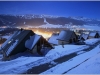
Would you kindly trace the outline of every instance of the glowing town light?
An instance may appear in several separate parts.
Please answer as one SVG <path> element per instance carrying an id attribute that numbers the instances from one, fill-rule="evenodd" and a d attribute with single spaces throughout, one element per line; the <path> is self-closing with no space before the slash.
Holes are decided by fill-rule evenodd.
<path id="1" fill-rule="evenodd" d="M 34 32 L 39 35 L 41 35 L 45 38 L 49 38 L 52 34 L 48 33 L 44 33 L 37 30 Z"/>

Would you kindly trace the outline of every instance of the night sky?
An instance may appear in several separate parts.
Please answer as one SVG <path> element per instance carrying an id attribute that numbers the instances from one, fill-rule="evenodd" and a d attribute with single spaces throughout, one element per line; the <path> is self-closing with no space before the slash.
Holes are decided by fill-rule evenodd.
<path id="1" fill-rule="evenodd" d="M 100 1 L 0 1 L 0 14 L 43 14 L 48 15 L 63 16 L 67 17 L 70 16 L 81 16 L 91 18 L 99 18 L 100 20 Z"/>

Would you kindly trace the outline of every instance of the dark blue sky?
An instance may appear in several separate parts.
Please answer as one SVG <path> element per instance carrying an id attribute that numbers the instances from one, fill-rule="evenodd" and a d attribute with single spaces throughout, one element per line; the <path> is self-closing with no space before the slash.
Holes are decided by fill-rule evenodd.
<path id="1" fill-rule="evenodd" d="M 99 18 L 100 20 L 100 1 L 0 1 L 0 14 L 42 14 L 51 15 L 66 16 L 82 16 L 90 18 Z"/>

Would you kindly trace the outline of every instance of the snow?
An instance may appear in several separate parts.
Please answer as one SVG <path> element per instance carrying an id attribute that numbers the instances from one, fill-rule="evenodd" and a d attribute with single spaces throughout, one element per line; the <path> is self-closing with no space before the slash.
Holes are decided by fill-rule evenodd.
<path id="1" fill-rule="evenodd" d="M 65 45 L 65 48 L 62 48 L 61 44 L 60 46 L 56 46 L 55 49 L 50 50 L 49 53 L 48 52 L 46 56 L 41 58 L 39 57 L 40 58 L 38 61 L 38 59 L 35 61 L 34 62 L 35 57 L 32 58 L 34 59 L 27 58 L 27 61 L 25 58 L 25 61 L 23 57 L 23 59 L 18 59 L 18 63 L 15 63 L 15 64 L 11 61 L 9 61 L 8 65 L 6 62 L 3 63 L 1 68 L 3 68 L 3 65 L 4 67 L 5 63 L 7 64 L 4 68 L 5 69 L 0 69 L 0 73 L 22 73 L 26 71 L 32 67 L 34 66 L 38 66 L 45 63 L 51 62 L 53 60 L 63 56 L 67 54 L 69 54 L 76 51 L 79 51 L 85 48 L 87 48 L 89 47 L 84 45 L 80 46 L 70 45 Z M 9 64 L 11 64 L 10 66 L 9 68 Z M 17 62 L 14 60 L 13 60 L 13 61 Z M 25 62 L 27 63 L 22 63 Z M 22 61 L 19 61 L 20 60 Z M 32 62 L 29 62 L 30 61 Z"/>
<path id="2" fill-rule="evenodd" d="M 23 23 L 26 24 L 26 22 Z"/>
<path id="3" fill-rule="evenodd" d="M 86 40 L 88 38 L 88 34 L 82 34 L 82 36 L 80 37 L 82 37 Z"/>
<path id="4" fill-rule="evenodd" d="M 65 36 L 67 35 L 68 37 L 68 33 L 65 31 L 61 31 L 57 39 L 65 40 L 66 39 Z"/>
<path id="5" fill-rule="evenodd" d="M 55 46 L 55 49 L 50 50 L 46 56 L 51 56 L 54 58 L 59 58 L 57 57 L 62 56 L 73 53 L 73 52 L 80 51 L 83 49 L 90 47 L 85 45 L 78 46 L 80 45 L 64 45 L 64 49 L 62 46 L 63 45 L 58 45 L 60 46 Z M 55 57 L 52 56 L 54 56 L 55 54 Z"/>
<path id="6" fill-rule="evenodd" d="M 100 50 L 98 49 L 100 49 L 98 45 L 97 47 L 92 50 L 89 52 L 87 52 L 78 56 L 75 57 L 67 61 L 57 65 L 57 66 L 51 68 L 46 71 L 41 73 L 42 74 L 61 74 L 67 72 L 68 70 L 73 68 L 78 65 L 82 63 L 84 63 L 84 61 L 94 56 L 99 52 L 100 52 Z M 78 68 L 77 70 L 77 68 L 74 70 L 72 70 L 67 73 L 73 74 L 71 73 L 76 74 L 81 72 L 79 71 L 84 69 L 82 68 Z M 90 73 L 94 73 L 91 71 L 91 68 L 94 68 L 92 67 L 90 67 L 89 70 L 90 71 L 92 72 Z M 87 70 L 87 73 L 88 71 L 86 68 L 86 67 L 85 65 L 85 69 L 86 70 Z M 88 65 L 91 65 L 89 61 Z M 100 73 L 99 69 L 98 72 Z M 84 65 L 82 66 L 83 68 L 84 66 Z M 100 65 L 99 67 L 98 70 L 100 67 Z M 96 67 L 95 69 L 97 70 Z M 100 60 L 100 59 L 99 58 L 99 60 Z M 83 71 L 82 70 L 82 72 L 83 72 Z M 84 71 L 84 72 L 85 72 L 85 71 Z"/>
<path id="7" fill-rule="evenodd" d="M 89 45 L 92 45 L 99 41 L 100 39 L 94 38 L 92 39 L 88 39 L 85 41 L 84 42 Z"/>
<path id="8" fill-rule="evenodd" d="M 0 63 L 1 67 L 0 65 L 1 69 L 0 67 L 0 73 L 5 74 L 3 73 L 8 74 L 20 74 L 24 72 L 33 67 L 38 66 L 42 64 L 44 64 L 50 62 L 52 63 L 50 64 L 58 64 L 52 60 L 62 57 L 66 55 L 69 55 L 70 53 L 77 52 L 78 56 L 75 57 L 71 59 L 70 60 L 57 65 L 54 67 L 42 73 L 42 74 L 59 73 L 57 74 L 62 73 L 63 73 L 75 66 L 81 63 L 85 60 L 89 58 L 94 56 L 95 55 L 99 52 L 100 52 L 99 50 L 99 46 L 98 46 L 94 49 L 88 52 L 83 51 L 81 50 L 86 49 L 90 46 L 84 45 L 64 45 L 64 49 L 62 46 L 62 45 L 55 46 L 55 49 L 50 50 L 44 57 L 20 57 L 14 60 L 8 61 L 4 62 L 6 61 L 1 61 Z M 95 41 L 93 38 L 90 42 L 92 42 L 92 40 Z M 82 54 L 83 53 L 85 54 Z M 80 54 L 82 55 L 79 55 Z"/>
<path id="9" fill-rule="evenodd" d="M 71 37 L 74 32 L 72 31 L 66 30 L 62 30 L 59 34 L 58 38 L 56 39 L 61 40 L 69 41 Z M 74 38 L 74 37 L 73 36 L 73 38 Z"/>
<path id="10" fill-rule="evenodd" d="M 16 41 L 12 44 L 11 45 L 8 49 L 6 53 L 7 55 L 8 56 L 12 51 L 14 49 L 18 42 L 18 40 L 14 40 Z"/>
<path id="11" fill-rule="evenodd" d="M 90 29 L 100 31 L 100 27 L 98 26 L 94 26 L 84 25 L 83 27 L 87 29 Z"/>
<path id="12" fill-rule="evenodd" d="M 100 36 L 100 32 L 98 32 L 99 34 L 99 38 Z"/>
<path id="13" fill-rule="evenodd" d="M 44 23 L 47 23 L 40 26 L 37 26 L 37 28 L 60 28 L 64 26 L 60 25 L 57 25 L 51 24 L 46 21 L 46 18 L 44 18 Z"/>
<path id="14" fill-rule="evenodd" d="M 68 74 L 100 74 L 100 53 L 99 53 L 95 55 L 87 61 L 83 63 L 74 69 L 68 72 Z M 99 50 L 100 48 L 98 45 L 94 50 L 98 51 L 97 50 L 100 52 Z M 93 52 L 90 53 L 93 54 Z M 89 56 L 89 55 L 88 54 L 88 56 Z"/>
<path id="15" fill-rule="evenodd" d="M 3 43 L 1 47 L 3 48 L 11 39 L 11 38 L 15 36 L 17 32 L 16 32 L 11 36 Z"/>
<path id="16" fill-rule="evenodd" d="M 2 36 L 2 38 L 6 38 L 7 39 L 11 36 L 4 35 L 6 36 Z"/>
<path id="17" fill-rule="evenodd" d="M 69 17 L 76 20 L 88 21 L 92 21 L 92 19 L 84 17 Z"/>
<path id="18" fill-rule="evenodd" d="M 55 35 L 56 34 L 52 35 L 48 41 L 49 43 L 58 45 L 58 40 L 57 39 L 58 35 L 57 34 Z"/>
<path id="19" fill-rule="evenodd" d="M 88 35 L 91 36 L 95 36 L 96 34 L 96 32 L 92 32 Z"/>
<path id="20" fill-rule="evenodd" d="M 40 38 L 41 36 L 36 34 L 32 36 L 30 36 L 30 40 L 29 38 L 25 43 L 25 47 L 31 50 Z"/>
<path id="21" fill-rule="evenodd" d="M 46 18 L 44 18 L 44 23 L 49 24 L 46 20 Z"/>
<path id="22" fill-rule="evenodd" d="M 18 35 L 23 31 L 17 31 L 19 32 L 15 35 Z"/>
<path id="23" fill-rule="evenodd" d="M 37 27 L 39 28 L 61 28 L 62 26 L 63 25 L 58 25 L 50 24 L 47 24 L 43 25 Z"/>
<path id="24" fill-rule="evenodd" d="M 89 25 L 85 25 L 79 26 L 81 25 L 77 26 L 76 25 L 76 29 L 77 29 L 80 30 L 78 29 L 84 30 L 82 29 L 94 31 L 95 30 L 96 31 L 100 31 L 100 26 L 96 25 L 87 24 Z"/>
<path id="25" fill-rule="evenodd" d="M 21 71 L 27 69 L 27 66 L 29 66 L 25 64 L 29 63 L 34 62 L 44 57 L 20 57 L 16 59 L 11 61 L 5 61 L 7 62 L 1 61 L 0 64 L 0 68 L 1 66 L 0 70 L 0 74 L 9 73 L 13 73 L 13 70 L 15 74 L 19 72 L 23 72 Z M 25 67 L 21 69 L 17 69 L 18 67 L 23 66 L 26 65 L 26 69 Z M 13 68 L 17 67 L 16 68 L 16 69 Z M 11 71 L 10 72 L 10 70 L 11 70 Z"/>

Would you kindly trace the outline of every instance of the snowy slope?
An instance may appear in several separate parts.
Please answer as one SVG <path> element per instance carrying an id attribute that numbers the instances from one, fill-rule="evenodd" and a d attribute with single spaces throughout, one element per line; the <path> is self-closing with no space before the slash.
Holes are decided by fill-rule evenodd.
<path id="1" fill-rule="evenodd" d="M 88 48 L 90 46 L 82 45 L 64 45 L 64 49 L 60 44 L 59 46 L 55 46 L 55 49 L 50 50 L 46 55 L 45 57 L 25 57 L 25 56 L 17 58 L 17 59 L 9 61 L 3 62 L 5 61 L 0 61 L 0 73 L 5 74 L 11 74 L 18 73 L 16 74 L 22 73 L 33 67 L 38 66 L 42 64 L 50 62 L 54 60 L 55 59 L 59 58 L 60 57 L 64 57 L 62 56 L 67 55 L 77 51 L 81 51 L 77 53 L 80 54 L 80 52 L 82 52 L 81 50 Z M 78 56 L 75 57 L 70 60 L 65 62 L 61 64 L 59 64 L 56 66 L 44 72 L 43 73 L 43 74 L 46 73 L 44 74 L 49 73 L 63 73 L 70 69 L 71 68 L 81 63 L 85 60 L 95 55 L 99 52 L 100 52 L 99 50 L 99 46 L 97 46 L 97 47 L 89 52 L 87 52 Z M 56 62 L 51 62 L 54 63 Z"/>
<path id="2" fill-rule="evenodd" d="M 47 22 L 46 18 L 44 18 L 44 23 L 47 23 L 45 24 L 37 27 L 42 28 L 61 28 L 63 26 L 61 25 L 57 25 L 51 24 Z"/>
<path id="3" fill-rule="evenodd" d="M 84 42 L 89 45 L 92 45 L 99 41 L 100 39 L 94 38 L 92 39 L 88 39 L 85 41 Z"/>
<path id="4" fill-rule="evenodd" d="M 4 38 L 8 39 L 10 36 L 5 35 L 7 36 L 2 36 L 2 38 Z"/>
<path id="5" fill-rule="evenodd" d="M 100 24 L 100 20 L 96 19 L 92 19 L 83 17 L 63 17 L 59 16 L 45 15 L 39 15 L 31 14 L 28 14 L 24 15 L 0 15 L 0 25 L 3 26 L 14 27 L 12 26 L 17 27 L 17 26 L 21 27 L 28 26 L 26 27 L 31 26 L 33 26 L 33 29 L 35 25 L 36 26 L 40 28 L 66 28 L 68 27 L 64 25 L 68 25 L 66 24 L 70 25 L 83 26 L 84 24 L 84 28 L 91 29 L 95 29 L 99 30 L 100 28 Z M 99 27 L 99 28 L 94 27 L 97 26 Z M 93 27 L 88 27 L 88 26 L 92 26 Z M 86 23 L 86 27 L 85 25 Z"/>
<path id="6" fill-rule="evenodd" d="M 75 57 L 67 61 L 62 63 L 63 64 L 58 64 L 58 65 L 40 74 L 59 74 L 66 73 L 68 70 L 73 68 L 79 64 L 83 63 L 84 61 L 92 57 L 93 57 L 99 53 L 100 52 L 99 48 L 100 49 L 98 45 L 97 47 L 92 50 L 89 52 L 87 52 L 78 56 Z M 83 74 L 81 73 L 91 73 L 91 74 L 94 73 L 100 73 L 99 68 L 100 68 L 100 64 L 96 64 L 98 63 L 97 62 L 100 63 L 100 61 L 100 59 L 98 59 L 99 61 L 99 62 L 97 61 L 95 61 L 96 65 L 95 64 L 94 65 L 92 60 L 91 64 L 89 60 L 88 64 L 86 61 L 86 64 L 81 66 L 80 64 L 81 68 L 80 66 L 77 70 L 77 68 L 67 73 L 73 74 L 71 73 L 75 74 L 79 73 Z M 94 68 L 94 67 L 96 68 L 91 70 L 91 68 Z M 96 70 L 94 71 L 92 72 L 92 70 Z M 100 58 L 100 55 L 99 56 L 98 58 L 99 58 Z M 88 67 L 88 70 L 87 69 L 86 67 Z M 93 63 L 93 66 L 90 65 L 92 65 Z M 98 65 L 98 67 L 96 66 Z M 88 71 L 89 70 L 89 72 Z"/>
<path id="7" fill-rule="evenodd" d="M 93 25 L 92 26 L 90 25 L 84 25 L 79 27 L 82 28 L 90 30 L 95 30 L 100 31 L 100 26 L 95 25 L 97 26 Z"/>
<path id="8" fill-rule="evenodd" d="M 79 66 L 72 70 L 67 73 L 70 74 L 100 74 L 100 52 L 99 49 L 100 51 L 100 46 L 97 46 L 99 47 L 94 49 L 99 51 L 99 53 L 96 55 L 95 55 L 87 61 L 83 63 Z"/>
<path id="9" fill-rule="evenodd" d="M 89 29 L 96 30 L 100 31 L 100 26 L 94 26 L 84 25 L 85 28 Z"/>
<path id="10" fill-rule="evenodd" d="M 10 61 L 6 62 L 1 61 L 3 62 L 0 62 L 2 66 L 0 66 L 1 68 L 0 69 L 0 73 L 4 73 L 2 74 L 6 73 L 4 74 L 9 73 L 22 73 L 29 69 L 30 68 L 34 66 L 37 66 L 51 61 L 58 58 L 63 56 L 67 54 L 73 53 L 73 52 L 81 50 L 85 48 L 88 48 L 88 46 L 82 45 L 84 46 L 79 46 L 69 45 L 65 45 L 65 48 L 62 48 L 62 46 L 56 46 L 55 49 L 52 50 L 48 53 L 47 54 L 45 57 L 25 57 L 21 58 L 23 57 Z"/>
<path id="11" fill-rule="evenodd" d="M 0 74 L 8 73 L 10 73 L 8 72 L 13 73 L 14 70 L 14 73 L 21 73 L 22 70 L 25 70 L 25 68 L 18 69 L 18 67 L 23 66 L 29 66 L 25 64 L 29 63 L 34 62 L 42 58 L 43 57 L 20 57 L 16 59 L 15 60 L 3 62 L 2 60 L 0 63 L 0 68 L 1 66 L 0 70 Z M 27 69 L 27 68 L 26 67 L 26 69 Z M 10 72 L 10 70 L 11 70 L 11 71 Z"/>
<path id="12" fill-rule="evenodd" d="M 46 25 L 37 26 L 40 28 L 62 28 L 62 25 L 58 25 L 50 24 L 44 24 Z"/>

